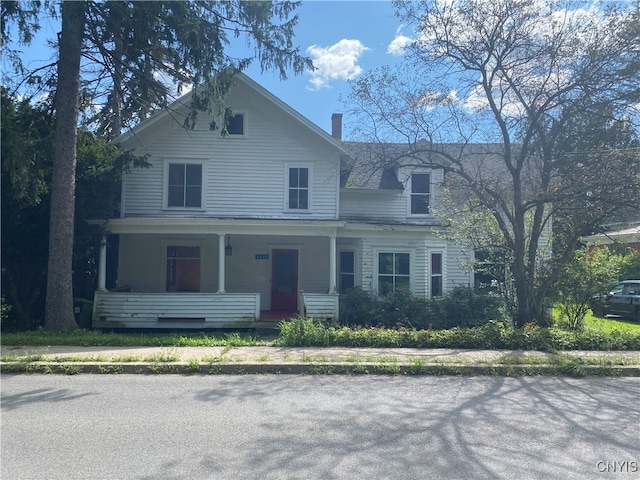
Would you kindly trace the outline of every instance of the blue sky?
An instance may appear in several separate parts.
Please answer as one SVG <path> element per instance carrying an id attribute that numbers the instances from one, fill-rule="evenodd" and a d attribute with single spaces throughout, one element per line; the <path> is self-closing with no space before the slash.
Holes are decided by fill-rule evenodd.
<path id="1" fill-rule="evenodd" d="M 262 74 L 257 63 L 245 71 L 248 75 L 320 127 L 330 132 L 331 113 L 344 111 L 344 105 L 339 101 L 340 95 L 346 96 L 349 92 L 348 79 L 374 68 L 399 61 L 400 57 L 386 52 L 399 30 L 400 20 L 396 18 L 390 1 L 375 0 L 353 1 L 329 1 L 305 0 L 297 11 L 299 20 L 294 41 L 303 54 L 312 58 L 317 68 L 315 73 L 308 72 L 295 76 L 291 71 L 288 80 L 282 82 L 275 72 L 268 71 Z M 21 47 L 24 53 L 23 57 L 27 66 L 34 69 L 51 61 L 55 53 L 46 47 L 47 39 L 55 35 L 59 28 L 57 21 L 45 20 L 41 26 L 41 30 L 30 47 Z M 344 137 L 348 136 L 349 128 L 348 119 L 345 118 Z"/>
<path id="2" fill-rule="evenodd" d="M 395 65 L 403 59 L 397 47 L 402 46 L 402 41 L 415 35 L 408 29 L 404 29 L 400 19 L 396 17 L 390 0 L 358 0 L 346 1 L 304 0 L 297 12 L 299 17 L 294 44 L 299 46 L 302 53 L 312 58 L 318 70 L 295 76 L 291 71 L 288 80 L 282 82 L 275 72 L 267 71 L 263 75 L 257 62 L 246 71 L 248 75 L 327 132 L 331 129 L 331 113 L 344 112 L 345 108 L 339 98 L 348 96 L 350 88 L 347 80 L 384 65 Z M 46 39 L 54 36 L 59 28 L 57 21 L 45 20 L 40 33 L 30 48 L 24 48 L 27 67 L 34 68 L 52 61 L 53 52 L 46 48 Z M 349 117 L 345 117 L 343 136 L 349 140 L 350 130 Z M 623 5 L 634 0 L 619 0 Z M 617 0 L 604 0 L 605 3 L 613 3 Z"/>
<path id="3" fill-rule="evenodd" d="M 288 80 L 281 82 L 275 74 L 268 72 L 261 75 L 258 65 L 248 69 L 247 74 L 281 99 L 322 128 L 330 132 L 330 114 L 343 111 L 344 107 L 339 98 L 349 93 L 348 80 L 364 72 L 386 64 L 392 64 L 399 61 L 401 57 L 388 53 L 389 46 L 401 32 L 399 19 L 394 16 L 394 10 L 390 1 L 322 1 L 306 0 L 298 10 L 299 18 L 295 42 L 307 56 L 311 56 L 318 71 L 297 76 L 290 75 Z M 345 118 L 345 138 L 349 132 L 348 118 Z"/>

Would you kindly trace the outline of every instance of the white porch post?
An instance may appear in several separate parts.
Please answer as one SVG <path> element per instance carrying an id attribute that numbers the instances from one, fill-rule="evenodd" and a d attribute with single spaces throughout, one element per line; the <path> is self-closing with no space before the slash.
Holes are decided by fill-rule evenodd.
<path id="1" fill-rule="evenodd" d="M 106 291 L 106 237 L 102 237 L 100 245 L 99 257 L 98 272 L 98 291 Z"/>
<path id="2" fill-rule="evenodd" d="M 336 236 L 330 236 L 330 267 L 329 292 L 330 294 L 337 293 L 337 276 L 336 245 Z"/>
<path id="3" fill-rule="evenodd" d="M 225 293 L 225 240 L 226 234 L 219 234 L 218 237 L 218 289 L 217 293 Z"/>

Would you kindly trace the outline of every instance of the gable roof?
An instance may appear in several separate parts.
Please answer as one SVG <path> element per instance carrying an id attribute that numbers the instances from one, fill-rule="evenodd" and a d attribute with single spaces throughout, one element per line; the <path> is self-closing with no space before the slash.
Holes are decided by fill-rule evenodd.
<path id="1" fill-rule="evenodd" d="M 397 144 L 382 144 L 351 142 L 343 142 L 344 147 L 348 154 L 341 159 L 341 187 L 372 190 L 403 190 L 404 188 L 397 176 L 397 163 L 394 159 L 406 151 L 406 146 Z"/>
<path id="2" fill-rule="evenodd" d="M 241 72 L 234 77 L 234 86 L 239 85 L 244 86 L 253 90 L 268 102 L 281 110 L 292 119 L 297 122 L 330 146 L 343 151 L 340 143 L 328 133 L 319 127 L 245 74 Z M 171 116 L 171 112 L 189 107 L 193 94 L 192 90 L 171 103 L 167 108 L 164 108 L 115 139 L 117 143 L 123 142 L 145 131 L 158 122 Z"/>

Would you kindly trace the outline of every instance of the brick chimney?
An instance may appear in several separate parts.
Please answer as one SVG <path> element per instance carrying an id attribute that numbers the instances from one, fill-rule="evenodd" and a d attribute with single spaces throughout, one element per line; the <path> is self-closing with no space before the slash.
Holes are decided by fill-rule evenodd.
<path id="1" fill-rule="evenodd" d="M 333 113 L 331 119 L 331 133 L 332 137 L 338 140 L 342 140 L 342 113 Z"/>

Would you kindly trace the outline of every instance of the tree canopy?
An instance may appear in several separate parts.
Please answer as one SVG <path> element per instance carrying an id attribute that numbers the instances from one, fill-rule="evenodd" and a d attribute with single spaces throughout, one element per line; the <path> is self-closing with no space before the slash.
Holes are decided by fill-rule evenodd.
<path id="1" fill-rule="evenodd" d="M 8 320 L 3 320 L 3 329 L 28 329 L 41 325 L 44 316 L 48 245 L 50 194 L 55 119 L 47 104 L 35 104 L 27 99 L 18 100 L 8 95 L 6 89 L 2 89 L 1 153 L 2 157 L 2 298 L 11 307 Z M 80 129 L 78 140 L 78 161 L 75 203 L 75 238 L 73 254 L 73 289 L 75 297 L 87 297 L 95 287 L 97 271 L 95 263 L 96 251 L 103 233 L 100 227 L 86 223 L 83 219 L 108 217 L 116 214 L 119 206 L 121 174 L 129 168 L 145 166 L 144 158 L 137 158 L 121 150 L 115 145 L 85 129 Z"/>
<path id="2" fill-rule="evenodd" d="M 171 100 L 187 87 L 194 89 L 186 127 L 194 126 L 199 111 L 226 113 L 223 100 L 232 85 L 233 76 L 257 59 L 263 69 L 275 69 L 284 80 L 289 69 L 298 74 L 312 65 L 293 44 L 294 28 L 297 22 L 295 11 L 300 2 L 280 1 L 250 2 L 238 1 L 203 1 L 193 2 L 171 1 L 43 2 L 33 0 L 29 2 L 2 2 L 1 14 L 3 51 L 9 52 L 17 69 L 21 67 L 17 50 L 11 49 L 12 31 L 16 32 L 19 41 L 28 45 L 42 16 L 53 15 L 60 18 L 61 30 L 57 39 L 52 39 L 58 51 L 55 71 L 48 80 L 43 71 L 27 77 L 55 90 L 54 110 L 56 116 L 52 175 L 45 328 L 61 330 L 77 328 L 72 315 L 72 263 L 77 132 L 79 118 L 84 120 L 109 137 L 117 136 L 121 130 L 146 118 L 158 108 L 168 108 Z M 244 50 L 232 49 L 244 42 Z M 211 128 L 225 128 L 215 122 Z"/>
<path id="3" fill-rule="evenodd" d="M 640 192 L 638 134 L 640 98 L 640 54 L 638 31 L 638 6 L 624 8 L 567 0 L 425 0 L 416 2 L 394 1 L 398 15 L 412 31 L 402 68 L 383 68 L 356 79 L 347 102 L 356 121 L 353 136 L 371 141 L 393 141 L 407 144 L 412 163 L 447 169 L 447 185 L 456 191 L 464 209 L 481 209 L 495 224 L 516 294 L 516 319 L 519 324 L 542 319 L 544 298 L 559 259 L 569 259 L 580 237 L 623 209 L 639 208 Z M 546 252 L 552 231 L 553 260 Z M 453 228 L 460 214 L 451 215 Z"/>

